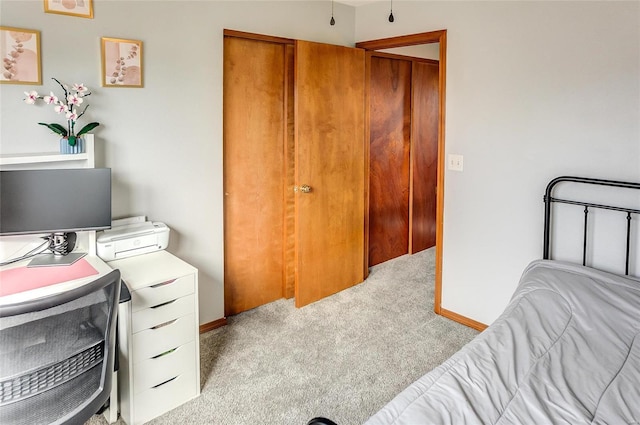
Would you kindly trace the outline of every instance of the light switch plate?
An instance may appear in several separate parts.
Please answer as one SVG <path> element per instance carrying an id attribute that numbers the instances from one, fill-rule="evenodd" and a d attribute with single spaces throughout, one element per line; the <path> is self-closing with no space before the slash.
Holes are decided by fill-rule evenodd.
<path id="1" fill-rule="evenodd" d="M 448 157 L 448 169 L 450 170 L 463 172 L 463 155 L 453 154 L 449 154 Z"/>

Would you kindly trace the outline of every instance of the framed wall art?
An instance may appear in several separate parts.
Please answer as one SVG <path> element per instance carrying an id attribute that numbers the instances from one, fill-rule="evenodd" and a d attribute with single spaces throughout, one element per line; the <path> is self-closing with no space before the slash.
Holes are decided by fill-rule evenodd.
<path id="1" fill-rule="evenodd" d="M 50 13 L 67 15 L 86 18 L 93 18 L 93 0 L 44 0 L 44 8 L 46 13 Z"/>
<path id="2" fill-rule="evenodd" d="M 101 42 L 102 70 L 102 87 L 143 87 L 142 48 L 142 41 L 114 38 L 102 37 Z"/>
<path id="3" fill-rule="evenodd" d="M 2 57 L 2 72 L 0 76 L 0 83 L 17 84 L 29 84 L 38 85 L 42 84 L 41 69 L 40 31 L 34 30 L 0 26 L 0 54 Z"/>

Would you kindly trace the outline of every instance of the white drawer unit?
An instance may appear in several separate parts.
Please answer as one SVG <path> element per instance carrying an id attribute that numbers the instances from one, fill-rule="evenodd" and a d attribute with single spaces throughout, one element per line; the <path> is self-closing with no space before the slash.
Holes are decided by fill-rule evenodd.
<path id="1" fill-rule="evenodd" d="M 198 269 L 165 251 L 156 252 L 109 262 L 109 266 L 119 269 L 123 279 L 131 293 L 131 302 L 121 307 L 119 312 L 118 335 L 120 353 L 119 386 L 119 405 L 122 419 L 129 425 L 142 424 L 200 395 L 199 327 L 198 316 Z"/>

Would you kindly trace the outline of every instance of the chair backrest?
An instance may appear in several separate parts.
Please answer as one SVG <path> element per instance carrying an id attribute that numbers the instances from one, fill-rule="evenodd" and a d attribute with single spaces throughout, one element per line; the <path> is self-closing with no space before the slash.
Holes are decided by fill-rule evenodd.
<path id="1" fill-rule="evenodd" d="M 89 283 L 66 292 L 15 304 L 2 306 L 0 310 L 0 421 L 3 425 L 83 423 L 99 410 L 108 400 L 111 389 L 111 380 L 115 355 L 115 335 L 120 285 L 120 270 L 115 270 Z"/>

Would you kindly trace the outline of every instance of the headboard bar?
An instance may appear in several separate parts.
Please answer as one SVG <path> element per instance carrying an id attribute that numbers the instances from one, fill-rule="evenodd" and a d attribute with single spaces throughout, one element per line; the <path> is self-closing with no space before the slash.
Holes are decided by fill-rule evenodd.
<path id="1" fill-rule="evenodd" d="M 568 200 L 558 198 L 550 197 L 550 202 L 578 205 L 587 207 L 603 209 L 624 212 L 636 214 L 640 214 L 640 210 L 636 209 L 620 207 L 598 204 Z"/>
<path id="2" fill-rule="evenodd" d="M 640 183 L 618 181 L 568 176 L 562 176 L 552 180 L 547 186 L 544 197 L 545 206 L 544 225 L 543 259 L 550 259 L 550 240 L 551 218 L 551 205 L 554 203 L 560 203 L 583 206 L 584 210 L 583 251 L 583 265 L 586 265 L 587 240 L 588 218 L 589 208 L 594 208 L 603 209 L 626 213 L 626 221 L 627 219 L 626 231 L 625 275 L 629 275 L 630 239 L 632 214 L 640 215 L 640 210 L 631 208 L 600 204 L 556 198 L 552 197 L 552 192 L 555 186 L 561 182 L 570 182 L 624 188 L 635 189 L 640 189 Z"/>

